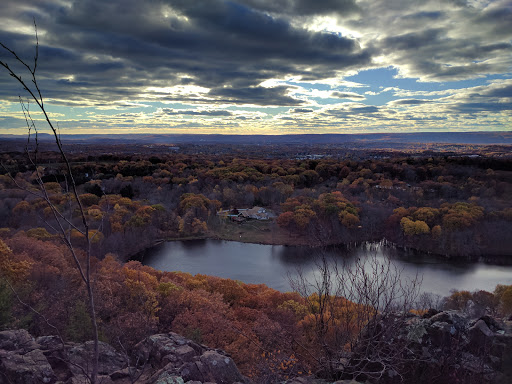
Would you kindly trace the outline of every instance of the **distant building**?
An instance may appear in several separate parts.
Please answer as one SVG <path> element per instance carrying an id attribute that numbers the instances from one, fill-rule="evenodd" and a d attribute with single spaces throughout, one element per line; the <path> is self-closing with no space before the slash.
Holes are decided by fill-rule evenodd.
<path id="1" fill-rule="evenodd" d="M 274 218 L 275 214 L 272 212 L 267 210 L 266 208 L 256 206 L 252 208 L 243 208 L 227 210 L 221 210 L 217 212 L 217 215 L 223 217 L 229 217 L 233 221 L 243 221 L 251 219 L 258 220 L 268 220 Z"/>
<path id="2" fill-rule="evenodd" d="M 269 218 L 265 208 L 255 206 L 254 208 L 243 210 L 239 210 L 240 213 L 239 213 L 242 217 L 247 218 L 259 220 L 268 220 Z"/>

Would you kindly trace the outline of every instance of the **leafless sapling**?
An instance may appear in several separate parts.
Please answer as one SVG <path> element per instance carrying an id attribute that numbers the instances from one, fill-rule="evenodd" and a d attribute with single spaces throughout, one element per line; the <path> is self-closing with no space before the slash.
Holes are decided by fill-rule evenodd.
<path id="1" fill-rule="evenodd" d="M 92 330 L 93 346 L 91 368 L 87 374 L 89 381 L 93 384 L 98 383 L 98 359 L 99 351 L 97 318 L 95 306 L 94 283 L 91 268 L 91 242 L 97 231 L 91 231 L 83 204 L 81 202 L 72 170 L 70 161 L 64 150 L 58 128 L 52 121 L 49 114 L 40 88 L 38 83 L 37 74 L 39 54 L 39 44 L 36 25 L 34 21 L 36 43 L 35 44 L 35 53 L 32 64 L 22 58 L 13 50 L 0 41 L 0 46 L 8 59 L 0 59 L 0 64 L 7 72 L 23 89 L 26 93 L 27 99 L 20 98 L 23 113 L 27 123 L 28 133 L 26 152 L 29 162 L 35 170 L 35 179 L 37 183 L 37 190 L 17 184 L 22 189 L 43 199 L 50 210 L 53 218 L 51 223 L 47 222 L 59 236 L 61 240 L 67 247 L 87 291 L 88 307 Z M 52 200 L 43 180 L 43 171 L 38 163 L 38 131 L 29 108 L 30 103 L 35 103 L 55 140 L 58 151 L 64 164 L 66 188 L 78 210 L 80 219 L 78 223 L 72 217 L 68 217 Z M 72 242 L 71 229 L 76 231 L 84 238 L 85 246 L 85 258 L 80 257 L 79 252 Z M 27 145 L 34 139 L 32 149 Z"/>

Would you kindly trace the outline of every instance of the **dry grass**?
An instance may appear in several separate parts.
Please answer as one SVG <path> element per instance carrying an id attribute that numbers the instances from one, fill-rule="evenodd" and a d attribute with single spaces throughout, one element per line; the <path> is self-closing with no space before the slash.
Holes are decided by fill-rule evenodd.
<path id="1" fill-rule="evenodd" d="M 210 230 L 210 237 L 226 240 L 237 241 L 251 243 L 282 245 L 309 245 L 303 236 L 292 235 L 286 230 L 281 228 L 273 221 L 266 221 L 250 220 L 245 222 L 239 223 L 224 220 Z"/>

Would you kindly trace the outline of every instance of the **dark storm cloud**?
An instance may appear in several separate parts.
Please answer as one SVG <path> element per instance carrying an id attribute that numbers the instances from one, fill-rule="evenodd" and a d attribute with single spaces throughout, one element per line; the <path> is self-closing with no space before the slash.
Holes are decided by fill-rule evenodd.
<path id="1" fill-rule="evenodd" d="M 474 87 L 466 90 L 459 95 L 450 97 L 444 99 L 450 103 L 447 108 L 452 112 L 470 114 L 483 112 L 490 113 L 497 113 L 501 112 L 512 111 L 512 79 L 497 81 L 485 86 Z"/>
<path id="2" fill-rule="evenodd" d="M 481 42 L 450 38 L 449 29 L 434 28 L 418 32 L 412 32 L 387 38 L 383 42 L 383 50 L 391 55 L 399 57 L 408 56 L 403 59 L 410 64 L 410 70 L 432 79 L 462 79 L 476 77 L 484 73 L 492 73 L 495 65 L 485 60 L 495 55 L 499 56 L 512 50 L 512 45 L 506 42 L 485 44 Z M 499 72 L 497 67 L 494 71 Z"/>
<path id="3" fill-rule="evenodd" d="M 407 33 L 400 35 L 387 38 L 383 41 L 383 45 L 388 49 L 394 51 L 419 51 L 430 45 L 438 39 L 445 32 L 441 29 L 437 28 L 433 28 L 417 32 L 413 32 Z"/>
<path id="4" fill-rule="evenodd" d="M 512 100 L 512 85 L 510 81 L 506 81 L 508 82 L 494 84 L 496 85 L 495 86 L 483 92 L 483 95 L 488 97 L 503 98 L 511 98 Z"/>
<path id="5" fill-rule="evenodd" d="M 476 17 L 474 21 L 479 27 L 490 28 L 492 33 L 497 37 L 502 36 L 510 37 L 512 33 L 512 7 L 510 3 L 503 2 L 503 4 L 484 11 Z"/>
<path id="6" fill-rule="evenodd" d="M 20 117 L 21 118 L 17 118 L 9 116 L 1 116 L 0 114 L 0 123 L 1 127 L 7 129 L 12 129 L 17 128 L 21 125 L 19 124 L 24 124 L 24 119 Z"/>
<path id="7" fill-rule="evenodd" d="M 273 12 L 281 14 L 294 15 L 317 15 L 330 14 L 345 15 L 355 13 L 360 10 L 355 1 L 353 0 L 324 0 L 320 1 L 302 0 L 282 0 L 278 1 L 272 0 L 246 0 L 245 3 L 257 9 L 267 12 Z"/>
<path id="8" fill-rule="evenodd" d="M 512 10 L 509 0 L 473 1 L 475 2 L 426 0 L 419 2 L 412 2 L 408 0 L 394 0 L 393 2 L 381 0 L 359 0 L 358 5 L 362 9 L 361 17 L 346 21 L 347 25 L 362 33 L 367 33 L 370 38 L 366 42 L 367 46 L 381 54 L 382 62 L 398 68 L 401 76 L 419 78 L 423 81 L 454 81 L 472 79 L 489 75 L 509 72 L 512 64 L 511 46 L 512 34 Z M 378 38 L 373 38 L 378 33 Z"/>
<path id="9" fill-rule="evenodd" d="M 359 116 L 370 116 L 374 117 L 382 110 L 378 107 L 374 106 L 363 106 L 360 104 L 339 108 L 328 108 L 324 110 L 321 114 L 325 116 L 334 116 L 339 118 L 343 118 Z"/>
<path id="10" fill-rule="evenodd" d="M 490 102 L 468 102 L 466 103 L 462 103 L 454 107 L 453 110 L 457 112 L 464 113 L 492 112 L 512 111 L 512 104 L 506 103 L 508 104 L 502 104 Z"/>
<path id="11" fill-rule="evenodd" d="M 369 114 L 379 112 L 379 108 L 375 106 L 368 106 L 366 107 L 354 107 L 350 109 L 350 112 L 354 114 Z"/>
<path id="12" fill-rule="evenodd" d="M 282 86 L 270 88 L 258 87 L 251 87 L 235 88 L 231 87 L 227 88 L 219 88 L 211 90 L 207 96 L 220 97 L 223 102 L 241 102 L 249 104 L 262 105 L 288 106 L 289 105 L 299 105 L 303 103 L 303 101 L 287 96 L 286 94 L 289 88 Z"/>
<path id="13" fill-rule="evenodd" d="M 213 88 L 209 95 L 219 99 L 210 101 L 265 105 L 298 105 L 297 100 L 285 96 L 282 89 L 269 90 L 256 87 L 267 79 L 301 75 L 304 79 L 315 80 L 336 76 L 339 71 L 366 66 L 372 61 L 369 51 L 362 50 L 356 41 L 335 34 L 315 32 L 293 25 L 288 19 L 278 16 L 282 13 L 306 14 L 316 6 L 310 1 L 289 2 L 293 8 L 275 2 L 255 1 L 240 2 L 216 0 L 202 1 L 158 1 L 147 2 L 128 0 L 89 0 L 72 2 L 70 6 L 60 6 L 47 1 L 40 4 L 34 11 L 41 32 L 40 41 L 42 69 L 40 75 L 52 98 L 64 91 L 62 99 L 92 98 L 96 101 L 106 101 L 135 96 L 143 86 L 166 87 L 182 84 L 181 79 L 185 74 L 187 84 Z M 33 57 L 33 37 L 26 34 L 9 35 L 0 31 L 0 40 L 11 46 L 20 47 L 25 57 Z M 357 8 L 351 0 L 327 1 L 317 8 L 319 13 L 341 10 L 353 11 Z M 20 21 L 31 24 L 23 10 L 16 12 L 15 2 L 7 1 L 8 14 L 13 22 Z M 66 88 L 75 85 L 74 94 L 68 94 Z M 3 88 L 4 94 L 11 94 L 12 89 Z M 72 76 L 73 80 L 61 80 Z M 276 12 L 272 17 L 267 12 Z"/>

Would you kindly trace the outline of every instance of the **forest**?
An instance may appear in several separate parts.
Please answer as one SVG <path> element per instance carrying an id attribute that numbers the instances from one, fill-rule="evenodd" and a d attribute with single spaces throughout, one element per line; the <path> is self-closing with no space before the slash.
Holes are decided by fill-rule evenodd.
<path id="1" fill-rule="evenodd" d="M 69 153 L 72 169 L 91 227 L 99 230 L 94 239 L 94 251 L 97 257 L 112 252 L 124 261 L 158 241 L 167 239 L 209 237 L 231 239 L 233 233 L 245 233 L 244 241 L 280 244 L 306 244 L 320 246 L 386 240 L 396 245 L 454 258 L 510 257 L 512 221 L 512 161 L 511 157 L 448 155 L 441 153 L 424 156 L 412 156 L 402 153 L 370 156 L 354 159 L 352 155 L 306 157 L 301 155 L 290 159 L 273 159 L 270 153 L 279 152 L 279 147 L 260 147 L 260 157 L 242 156 L 228 147 L 216 148 L 221 154 L 203 154 L 200 146 L 196 154 L 168 153 L 153 153 L 152 148 L 145 147 L 137 154 L 119 151 L 110 153 L 87 147 Z M 13 234 L 23 230 L 50 238 L 52 234 L 44 223 L 51 213 L 44 201 L 30 193 L 30 188 L 36 186 L 34 165 L 28 164 L 23 152 L 5 152 L 0 155 L 4 168 L 0 173 L 0 220 L 5 224 L 2 231 Z M 52 201 L 65 212 L 70 195 L 63 187 L 63 165 L 56 152 L 41 152 L 39 156 L 39 169 Z M 265 208 L 275 213 L 276 219 L 258 223 L 254 226 L 231 222 L 217 215 L 217 211 L 255 207 Z"/>
<path id="2" fill-rule="evenodd" d="M 83 211 L 89 224 L 89 243 L 72 224 L 65 231 L 81 262 L 85 260 L 87 243 L 93 256 L 90 261 L 99 339 L 129 352 L 144 336 L 171 331 L 231 354 L 243 374 L 259 382 L 272 382 L 309 374 L 336 380 L 339 370 L 329 363 L 356 348 L 362 332 L 381 310 L 378 301 L 362 302 L 321 285 L 310 291 L 298 282 L 295 292 L 284 293 L 259 285 L 204 275 L 157 271 L 132 259 L 138 253 L 162 240 L 201 238 L 228 238 L 234 233 L 244 233 L 244 240 L 281 244 L 307 244 L 317 247 L 385 239 L 396 245 L 453 258 L 511 258 L 512 243 L 509 234 L 512 229 L 512 159 L 507 157 L 446 155 L 412 156 L 403 153 L 387 156 L 323 156 L 282 159 L 270 156 L 277 148 L 260 148 L 260 156 L 248 157 L 224 148 L 195 153 L 156 153 L 146 147 L 138 153 L 118 151 L 105 152 L 92 148 L 71 151 L 67 154 Z M 0 328 L 26 328 L 34 335 L 59 334 L 64 340 L 79 341 L 90 340 L 92 332 L 87 288 L 55 228 L 54 210 L 48 206 L 48 201 L 71 223 L 80 222 L 80 213 L 64 178 L 65 166 L 58 152 L 40 151 L 37 164 L 29 162 L 25 152 L 5 151 L 0 156 L 4 167 L 0 179 L 0 271 Z M 410 290 L 417 296 L 407 304 L 419 315 L 431 308 L 464 310 L 470 302 L 489 314 L 505 316 L 512 315 L 512 286 L 497 285 L 495 292 L 456 292 L 444 299 L 419 294 L 414 283 Z M 231 221 L 216 214 L 221 210 L 233 210 L 256 206 L 275 212 L 275 218 L 251 225 L 251 221 Z M 386 287 L 401 276 L 389 272 L 363 277 L 373 281 L 383 277 Z M 462 375 L 453 362 L 438 374 L 447 380 Z M 42 182 L 47 198 L 33 195 Z M 395 323 L 405 326 L 406 317 Z M 354 282 L 362 275 L 353 273 Z"/>

